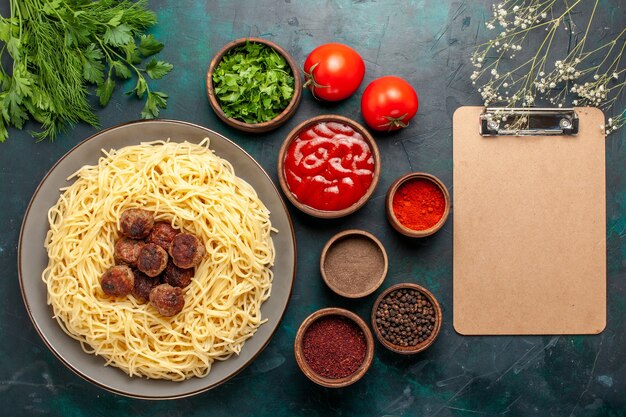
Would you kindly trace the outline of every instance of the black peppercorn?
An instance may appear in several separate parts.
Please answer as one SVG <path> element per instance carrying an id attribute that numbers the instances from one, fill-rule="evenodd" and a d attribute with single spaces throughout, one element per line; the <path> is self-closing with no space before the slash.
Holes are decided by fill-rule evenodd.
<path id="1" fill-rule="evenodd" d="M 422 294 L 419 291 L 402 289 L 391 292 L 381 300 L 375 314 L 376 319 L 375 322 L 383 338 L 393 344 L 404 347 L 413 346 L 423 342 L 429 338 L 434 328 L 435 321 L 434 308 L 430 301 Z"/>

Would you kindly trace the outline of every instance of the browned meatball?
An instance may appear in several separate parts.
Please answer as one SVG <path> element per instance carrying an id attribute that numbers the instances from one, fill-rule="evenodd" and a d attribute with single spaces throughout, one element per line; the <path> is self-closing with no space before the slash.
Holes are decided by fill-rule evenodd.
<path id="1" fill-rule="evenodd" d="M 149 301 L 149 297 L 151 290 L 155 287 L 160 284 L 159 280 L 155 278 L 149 277 L 140 271 L 138 270 L 134 270 L 134 284 L 132 294 L 140 303 L 145 303 Z"/>
<path id="2" fill-rule="evenodd" d="M 137 268 L 150 277 L 155 277 L 161 273 L 166 267 L 168 260 L 167 252 L 159 246 L 153 243 L 148 243 L 143 246 L 139 254 L 137 261 Z"/>
<path id="3" fill-rule="evenodd" d="M 184 296 L 181 288 L 173 287 L 168 284 L 161 284 L 152 289 L 149 296 L 150 304 L 157 309 L 160 314 L 164 316 L 173 316 L 180 312 L 184 306 Z"/>
<path id="4" fill-rule="evenodd" d="M 169 249 L 169 252 L 175 265 L 180 268 L 187 269 L 198 265 L 201 261 L 205 254 L 205 249 L 196 236 L 186 233 L 180 233 L 173 239 Z"/>
<path id="5" fill-rule="evenodd" d="M 125 265 L 118 265 L 112 267 L 104 273 L 100 280 L 100 284 L 102 289 L 106 294 L 114 296 L 126 296 L 132 291 L 134 284 L 134 275 L 131 269 Z"/>
<path id="6" fill-rule="evenodd" d="M 146 240 L 149 243 L 154 243 L 160 246 L 167 252 L 171 243 L 174 238 L 179 232 L 174 228 L 167 222 L 157 222 L 155 224 Z"/>
<path id="7" fill-rule="evenodd" d="M 142 248 L 145 244 L 144 242 L 132 239 L 125 237 L 123 237 L 115 243 L 114 250 L 114 257 L 116 264 L 124 264 L 133 266 L 136 265 L 139 254 Z"/>
<path id="8" fill-rule="evenodd" d="M 142 239 L 148 236 L 154 225 L 154 217 L 151 212 L 141 209 L 126 209 L 121 215 L 120 222 L 121 232 L 126 236 L 133 239 Z"/>
<path id="9" fill-rule="evenodd" d="M 170 261 L 167 265 L 163 273 L 163 281 L 168 284 L 174 287 L 178 287 L 183 288 L 189 285 L 194 275 L 194 269 L 185 269 L 177 267 L 174 263 Z"/>

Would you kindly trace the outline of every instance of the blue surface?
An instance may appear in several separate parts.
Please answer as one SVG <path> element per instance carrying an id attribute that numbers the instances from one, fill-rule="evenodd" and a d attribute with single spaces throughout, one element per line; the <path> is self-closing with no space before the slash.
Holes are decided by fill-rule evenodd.
<path id="1" fill-rule="evenodd" d="M 284 136 L 294 125 L 316 114 L 337 113 L 361 121 L 358 98 L 367 84 L 376 77 L 393 73 L 409 80 L 420 96 L 420 111 L 408 128 L 394 135 L 377 134 L 384 170 L 375 194 L 362 210 L 342 220 L 320 221 L 292 210 L 298 245 L 298 271 L 291 303 L 276 336 L 255 362 L 236 377 L 212 391 L 188 399 L 159 402 L 138 401 L 107 393 L 75 376 L 48 351 L 33 328 L 21 300 L 16 267 L 18 232 L 27 203 L 41 178 L 62 154 L 96 130 L 82 125 L 52 142 L 35 143 L 25 132 L 11 131 L 9 140 L 0 146 L 0 335 L 0 414 L 11 416 L 249 416 L 496 416 L 626 416 L 626 335 L 626 162 L 625 129 L 607 139 L 607 216 L 608 328 L 599 336 L 493 337 L 464 337 L 455 333 L 452 326 L 452 216 L 442 230 L 427 239 L 411 240 L 398 235 L 384 219 L 384 194 L 394 178 L 411 171 L 426 171 L 440 177 L 452 192 L 451 115 L 458 106 L 481 104 L 470 83 L 469 49 L 484 35 L 484 22 L 489 16 L 490 1 L 329 1 L 325 2 L 269 1 L 161 1 L 149 2 L 161 21 L 152 32 L 167 45 L 160 56 L 176 65 L 172 73 L 154 85 L 170 94 L 169 106 L 161 116 L 198 123 L 228 136 L 250 152 L 276 181 L 276 157 Z M 389 274 L 381 289 L 406 280 L 427 286 L 441 302 L 445 319 L 439 339 L 428 351 L 412 357 L 397 356 L 377 345 L 373 365 L 363 380 L 348 388 L 333 390 L 315 386 L 300 373 L 291 350 L 298 326 L 307 315 L 320 307 L 343 306 L 367 319 L 376 293 L 362 300 L 345 300 L 324 287 L 318 268 L 320 250 L 333 233 L 348 228 L 362 228 L 378 236 L 389 252 Z M 206 98 L 204 79 L 211 58 L 223 44 L 243 36 L 265 36 L 287 49 L 300 64 L 313 47 L 333 40 L 351 45 L 363 55 L 368 70 L 357 95 L 337 104 L 318 104 L 306 91 L 297 114 L 282 128 L 261 136 L 248 136 L 225 126 L 213 114 Z M 103 129 L 138 117 L 141 103 L 122 94 L 132 85 L 116 90 L 108 108 L 98 110 Z M 597 28 L 607 27 L 610 33 L 621 30 L 625 20 L 623 0 L 602 0 L 597 13 Z"/>

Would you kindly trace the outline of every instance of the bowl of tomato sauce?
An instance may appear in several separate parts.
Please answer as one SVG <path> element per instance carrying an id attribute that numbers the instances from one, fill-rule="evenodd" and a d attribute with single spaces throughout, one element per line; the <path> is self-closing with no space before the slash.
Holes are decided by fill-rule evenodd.
<path id="1" fill-rule="evenodd" d="M 374 139 L 364 127 L 349 118 L 337 115 L 322 115 L 307 120 L 298 125 L 288 134 L 281 147 L 278 158 L 278 174 L 280 185 L 285 195 L 294 206 L 305 213 L 318 218 L 338 218 L 351 214 L 363 206 L 373 193 L 379 179 L 381 163 L 379 151 Z"/>

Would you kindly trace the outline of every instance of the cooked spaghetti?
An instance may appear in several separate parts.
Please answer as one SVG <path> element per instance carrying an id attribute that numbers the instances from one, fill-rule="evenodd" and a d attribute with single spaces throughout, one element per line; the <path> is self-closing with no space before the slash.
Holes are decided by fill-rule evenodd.
<path id="1" fill-rule="evenodd" d="M 202 377 L 208 374 L 214 361 L 222 361 L 240 352 L 244 343 L 263 322 L 260 307 L 270 295 L 274 254 L 269 212 L 250 185 L 236 176 L 229 162 L 216 156 L 209 148 L 209 139 L 198 144 L 157 141 L 104 152 L 97 166 L 84 166 L 71 177 L 76 181 L 64 189 L 57 203 L 48 213 L 50 227 L 45 243 L 50 261 L 42 276 L 48 290 L 48 302 L 53 308 L 55 318 L 66 333 L 80 342 L 84 351 L 104 357 L 107 365 L 119 367 L 130 375 L 181 381 L 194 376 Z M 142 304 L 131 296 L 117 299 L 106 295 L 100 287 L 99 278 L 114 262 L 114 243 L 119 237 L 119 219 L 122 211 L 134 207 L 154 211 L 156 220 L 169 221 L 175 228 L 195 234 L 205 245 L 207 254 L 198 266 L 192 283 L 185 289 L 185 308 L 174 317 L 164 317 L 148 304 Z"/>

